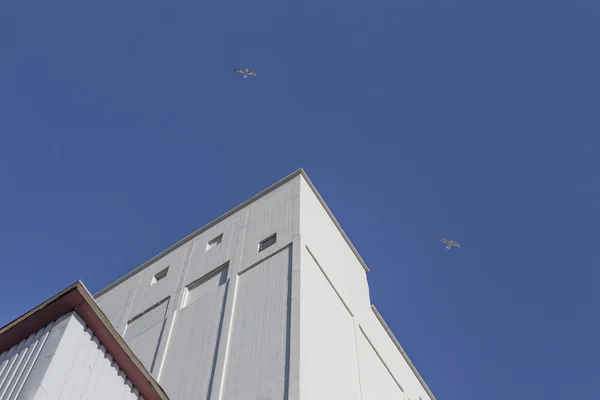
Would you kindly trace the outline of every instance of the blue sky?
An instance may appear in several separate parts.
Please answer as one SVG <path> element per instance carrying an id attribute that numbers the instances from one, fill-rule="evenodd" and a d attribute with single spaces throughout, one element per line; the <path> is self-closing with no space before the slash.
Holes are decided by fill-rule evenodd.
<path id="1" fill-rule="evenodd" d="M 594 398 L 600 352 L 598 227 L 600 223 L 600 74 L 600 1 L 403 1 L 264 1 L 243 2 L 155 1 L 8 1 L 0 5 L 0 305 L 1 326 L 80 278 L 93 293 L 198 228 L 299 167 L 305 169 L 372 270 L 369 276 L 372 299 L 439 399 L 469 400 Z M 460 241 L 465 248 L 446 251 L 437 240 L 441 235 Z M 255 68 L 259 76 L 244 80 L 232 70 L 237 67 Z"/>

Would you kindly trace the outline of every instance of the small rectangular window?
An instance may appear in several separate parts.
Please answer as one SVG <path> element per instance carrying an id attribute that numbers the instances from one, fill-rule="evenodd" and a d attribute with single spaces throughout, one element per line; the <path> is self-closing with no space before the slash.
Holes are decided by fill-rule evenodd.
<path id="1" fill-rule="evenodd" d="M 154 275 L 151 282 L 151 285 L 155 284 L 157 282 L 162 279 L 166 277 L 168 272 L 169 267 L 167 267 Z"/>
<path id="2" fill-rule="evenodd" d="M 223 234 L 221 234 L 216 237 L 208 242 L 206 247 L 206 251 L 207 251 L 213 247 L 221 243 L 223 236 Z"/>
<path id="3" fill-rule="evenodd" d="M 269 247 L 275 243 L 276 241 L 276 234 L 274 234 L 272 235 L 260 242 L 259 247 L 259 252 Z"/>

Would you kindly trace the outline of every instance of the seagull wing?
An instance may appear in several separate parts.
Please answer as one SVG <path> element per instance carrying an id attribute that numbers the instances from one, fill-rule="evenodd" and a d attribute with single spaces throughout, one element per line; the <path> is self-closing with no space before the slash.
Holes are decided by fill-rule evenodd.
<path id="1" fill-rule="evenodd" d="M 453 246 L 457 247 L 462 248 L 461 244 L 457 242 L 453 241 L 452 242 L 452 246 Z"/>
<path id="2" fill-rule="evenodd" d="M 257 75 L 256 71 L 252 70 L 248 70 L 247 74 L 250 75 L 255 75 L 255 76 Z"/>
<path id="3" fill-rule="evenodd" d="M 450 241 L 449 240 L 445 238 L 441 238 L 440 241 L 447 245 L 448 245 L 452 242 Z"/>
<path id="4" fill-rule="evenodd" d="M 244 73 L 244 70 L 241 68 L 237 68 L 233 70 L 235 71 L 233 72 L 237 72 Z"/>

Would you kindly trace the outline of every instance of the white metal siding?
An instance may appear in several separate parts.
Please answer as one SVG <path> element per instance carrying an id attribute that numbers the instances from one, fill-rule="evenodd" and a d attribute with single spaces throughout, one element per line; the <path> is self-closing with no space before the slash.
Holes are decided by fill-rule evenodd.
<path id="1" fill-rule="evenodd" d="M 54 324 L 50 324 L 31 335 L 26 339 L 15 345 L 0 355 L 0 400 L 10 400 L 17 399 L 23 387 L 28 376 L 37 360 L 41 350 Z"/>
<path id="2" fill-rule="evenodd" d="M 127 378 L 90 329 L 76 313 L 72 312 L 61 317 L 5 352 L 0 357 L 0 400 L 136 400 L 141 399 L 138 391 Z"/>

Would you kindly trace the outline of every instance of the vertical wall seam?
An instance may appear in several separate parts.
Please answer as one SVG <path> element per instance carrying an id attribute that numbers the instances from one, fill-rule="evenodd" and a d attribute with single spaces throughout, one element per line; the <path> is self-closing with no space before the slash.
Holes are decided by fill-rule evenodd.
<path id="1" fill-rule="evenodd" d="M 219 389 L 218 400 L 222 400 L 224 390 L 224 386 L 227 374 L 228 361 L 232 332 L 233 328 L 232 324 L 233 320 L 234 322 L 236 305 L 237 295 L 239 285 L 238 283 L 238 279 L 235 279 L 232 298 L 232 305 L 230 319 L 228 329 L 226 342 L 224 348 L 225 348 L 223 364 L 222 373 L 220 379 Z"/>
<path id="2" fill-rule="evenodd" d="M 358 381 L 360 398 L 363 399 L 363 395 L 361 379 L 360 368 L 359 351 L 358 347 L 357 334 L 357 326 L 359 326 L 354 317 L 353 318 L 353 333 L 355 349 L 356 359 L 356 368 L 358 376 Z"/>
<path id="3" fill-rule="evenodd" d="M 290 350 L 288 355 L 289 369 L 289 375 L 288 400 L 300 400 L 300 381 L 301 377 L 300 373 L 301 353 L 301 333 L 300 329 L 301 323 L 301 280 L 302 244 L 300 236 L 292 241 L 292 246 L 290 250 L 291 260 L 289 283 L 290 296 L 289 311 L 290 324 L 289 333 L 289 344 Z"/>
<path id="4" fill-rule="evenodd" d="M 141 275 L 140 275 L 133 278 L 134 289 L 132 290 L 133 294 L 129 296 L 130 301 L 125 308 L 122 313 L 117 326 L 116 327 L 117 331 L 124 337 L 125 336 L 125 332 L 127 328 L 127 322 L 130 318 L 129 317 L 137 296 L 138 291 L 141 285 Z"/>
<path id="5" fill-rule="evenodd" d="M 285 364 L 284 381 L 284 400 L 289 400 L 290 390 L 291 359 L 292 321 L 292 285 L 293 263 L 293 254 L 294 248 L 293 241 L 288 250 L 288 269 L 287 296 L 286 334 Z"/>
<path id="6" fill-rule="evenodd" d="M 241 230 L 246 228 L 241 224 L 242 217 L 240 216 L 234 223 L 235 241 L 232 241 L 230 253 L 230 258 L 227 275 L 227 287 L 223 302 L 222 319 L 218 333 L 219 337 L 218 342 L 215 346 L 216 361 L 213 367 L 210 390 L 207 395 L 207 399 L 221 399 L 225 380 L 227 357 L 229 356 L 228 349 L 231 338 L 231 334 L 238 282 L 238 274 L 236 271 L 241 264 L 240 243 L 245 243 L 245 236 L 240 234 Z"/>
<path id="7" fill-rule="evenodd" d="M 213 387 L 216 373 L 217 369 L 220 345 L 222 337 L 222 333 L 225 317 L 227 296 L 230 289 L 231 283 L 230 278 L 226 283 L 225 291 L 224 292 L 221 310 L 221 314 L 216 335 L 214 355 L 209 376 L 209 381 L 207 389 L 207 395 L 209 399 L 212 395 Z"/>
<path id="8" fill-rule="evenodd" d="M 167 354 L 172 333 L 178 310 L 181 308 L 181 302 L 183 298 L 183 293 L 185 289 L 183 284 L 187 275 L 187 271 L 189 267 L 189 263 L 193 254 L 194 248 L 196 247 L 197 241 L 191 241 L 187 251 L 177 280 L 177 284 L 176 288 L 179 288 L 179 292 L 176 291 L 169 302 L 165 324 L 169 321 L 165 342 L 160 359 L 160 364 L 158 367 L 158 371 L 156 374 L 156 380 L 159 381 Z M 163 325 L 163 330 L 166 328 Z"/>

